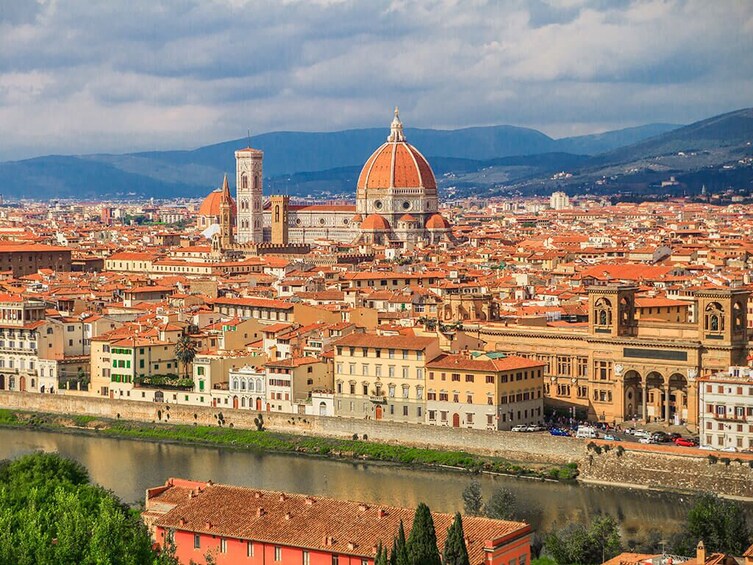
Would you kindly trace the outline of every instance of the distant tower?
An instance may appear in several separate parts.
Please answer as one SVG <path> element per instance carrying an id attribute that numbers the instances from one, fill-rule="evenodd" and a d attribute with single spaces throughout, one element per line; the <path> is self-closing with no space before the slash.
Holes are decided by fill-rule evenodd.
<path id="1" fill-rule="evenodd" d="M 229 188 L 227 174 L 225 174 L 223 182 L 220 203 L 220 242 L 222 249 L 229 249 L 233 242 L 233 222 L 232 211 L 233 203 Z"/>
<path id="2" fill-rule="evenodd" d="M 248 147 L 235 152 L 236 164 L 237 236 L 238 243 L 261 243 L 263 239 L 262 183 L 263 175 L 262 163 L 263 159 L 263 151 Z"/>
<path id="3" fill-rule="evenodd" d="M 271 242 L 275 244 L 288 245 L 288 218 L 289 196 L 285 195 L 275 195 L 270 197 L 271 209 Z"/>

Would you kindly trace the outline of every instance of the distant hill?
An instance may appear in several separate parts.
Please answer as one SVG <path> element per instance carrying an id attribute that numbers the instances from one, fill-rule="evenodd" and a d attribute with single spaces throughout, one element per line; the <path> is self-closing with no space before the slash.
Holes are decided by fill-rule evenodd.
<path id="1" fill-rule="evenodd" d="M 680 152 L 689 153 L 707 151 L 727 153 L 735 153 L 741 148 L 753 143 L 753 108 L 747 108 L 712 117 L 701 121 L 650 137 L 642 141 L 604 153 L 594 160 L 595 165 L 630 162 L 657 156 L 676 154 Z"/>
<path id="2" fill-rule="evenodd" d="M 386 140 L 387 127 L 322 133 L 278 132 L 254 136 L 250 139 L 237 139 L 186 151 L 143 152 L 119 155 L 102 154 L 71 156 L 49 156 L 0 164 L 0 193 L 7 197 L 33 196 L 39 198 L 149 197 L 201 196 L 220 184 L 223 173 L 234 173 L 234 151 L 249 144 L 265 151 L 264 165 L 268 191 L 290 189 L 290 194 L 309 194 L 313 196 L 330 193 L 353 192 L 358 171 L 373 150 Z M 452 130 L 406 129 L 406 137 L 427 156 L 438 174 L 475 174 L 480 168 L 497 165 L 485 161 L 530 155 L 564 155 L 571 153 L 594 155 L 675 128 L 673 124 L 652 124 L 593 135 L 554 139 L 537 130 L 505 125 Z M 549 162 L 543 170 L 557 170 L 569 165 L 568 157 L 558 167 Z M 534 174 L 540 167 L 527 164 L 526 174 Z M 510 168 L 522 165 L 499 165 Z M 499 179 L 512 178 L 506 174 Z"/>

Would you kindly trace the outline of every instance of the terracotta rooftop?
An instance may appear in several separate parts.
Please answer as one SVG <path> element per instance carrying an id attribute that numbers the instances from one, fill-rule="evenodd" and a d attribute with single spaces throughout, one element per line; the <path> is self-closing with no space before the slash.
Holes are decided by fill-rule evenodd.
<path id="1" fill-rule="evenodd" d="M 170 479 L 165 486 L 147 491 L 147 514 L 156 518 L 155 525 L 161 527 L 320 550 L 373 558 L 377 544 L 389 547 L 402 519 L 408 536 L 412 526 L 414 510 L 410 509 L 271 491 Z M 530 526 L 525 523 L 464 516 L 463 521 L 470 561 L 474 565 L 482 565 L 485 561 L 484 546 L 525 536 L 531 532 Z M 432 513 L 439 547 L 443 546 L 447 530 L 454 518 L 451 514 Z"/>

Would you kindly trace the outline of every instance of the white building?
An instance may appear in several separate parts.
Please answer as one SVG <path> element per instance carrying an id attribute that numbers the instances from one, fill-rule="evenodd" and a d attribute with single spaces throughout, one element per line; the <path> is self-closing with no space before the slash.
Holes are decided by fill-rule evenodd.
<path id="1" fill-rule="evenodd" d="M 753 368 L 743 367 L 730 367 L 727 371 L 698 379 L 699 405 L 700 441 L 702 446 L 730 450 L 753 450 Z"/>
<path id="2" fill-rule="evenodd" d="M 550 200 L 550 207 L 554 210 L 561 210 L 571 208 L 569 198 L 566 193 L 559 191 L 552 193 Z"/>

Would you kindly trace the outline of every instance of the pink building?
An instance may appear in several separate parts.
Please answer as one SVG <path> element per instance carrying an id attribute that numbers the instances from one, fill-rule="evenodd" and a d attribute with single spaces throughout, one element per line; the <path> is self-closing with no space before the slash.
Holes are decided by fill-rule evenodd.
<path id="1" fill-rule="evenodd" d="M 205 555 L 212 554 L 217 564 L 280 565 L 372 565 L 379 542 L 390 548 L 401 519 L 409 536 L 415 510 L 301 495 L 169 478 L 165 485 L 147 490 L 144 518 L 158 544 L 164 545 L 166 536 L 172 536 L 180 563 L 206 563 Z M 530 561 L 531 527 L 525 523 L 464 516 L 463 524 L 471 565 L 527 565 Z M 451 514 L 432 513 L 440 552 L 453 519 Z"/>

